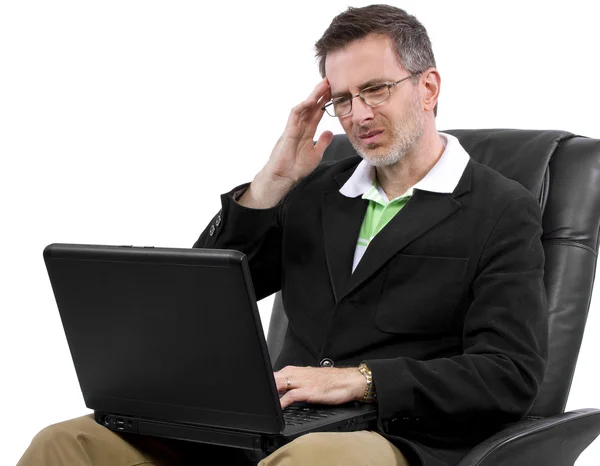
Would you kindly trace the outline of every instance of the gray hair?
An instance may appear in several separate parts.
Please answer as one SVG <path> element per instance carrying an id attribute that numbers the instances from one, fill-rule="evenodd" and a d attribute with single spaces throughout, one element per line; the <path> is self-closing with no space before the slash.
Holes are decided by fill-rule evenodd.
<path id="1" fill-rule="evenodd" d="M 315 44 L 316 55 L 321 76 L 325 78 L 325 68 L 326 58 L 328 53 L 342 49 L 355 40 L 362 39 L 371 34 L 384 35 L 390 38 L 395 45 L 394 50 L 400 65 L 411 74 L 418 74 L 436 65 L 431 43 L 425 28 L 416 18 L 400 8 L 388 5 L 379 4 L 358 8 L 350 7 L 335 17 L 323 35 Z M 415 76 L 412 83 L 416 83 L 419 77 Z M 437 115 L 437 105 L 433 113 Z"/>

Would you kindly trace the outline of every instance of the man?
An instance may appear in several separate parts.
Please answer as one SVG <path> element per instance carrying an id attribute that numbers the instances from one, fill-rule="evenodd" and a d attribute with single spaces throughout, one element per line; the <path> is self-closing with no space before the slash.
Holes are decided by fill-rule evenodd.
<path id="1" fill-rule="evenodd" d="M 283 408 L 297 400 L 338 405 L 352 400 L 378 404 L 378 430 L 348 433 L 314 433 L 299 438 L 259 462 L 264 465 L 310 464 L 453 465 L 475 444 L 528 412 L 544 376 L 547 330 L 539 206 L 523 187 L 472 161 L 454 137 L 437 132 L 434 124 L 441 81 L 425 29 L 415 18 L 392 6 L 375 5 L 349 10 L 337 16 L 316 45 L 323 79 L 304 102 L 295 107 L 266 165 L 250 183 L 222 196 L 222 209 L 196 242 L 195 247 L 239 249 L 247 254 L 257 297 L 261 298 L 281 289 L 289 325 L 281 354 L 275 364 L 275 379 Z M 82 453 L 71 458 L 96 458 L 80 464 L 107 464 L 111 454 L 123 464 L 154 460 L 159 447 L 166 451 L 207 452 L 208 448 L 119 436 L 100 427 L 89 418 L 80 418 L 43 431 L 22 459 L 21 464 L 55 464 L 46 459 L 67 450 Z M 319 164 L 334 135 L 325 131 L 314 144 L 316 129 L 325 111 L 338 118 L 359 156 L 331 164 Z M 218 450 L 222 463 L 233 464 L 229 451 Z"/>

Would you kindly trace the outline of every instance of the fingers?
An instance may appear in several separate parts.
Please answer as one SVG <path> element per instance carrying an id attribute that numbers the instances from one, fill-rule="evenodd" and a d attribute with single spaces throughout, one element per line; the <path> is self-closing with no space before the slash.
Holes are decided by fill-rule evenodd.
<path id="1" fill-rule="evenodd" d="M 305 401 L 307 397 L 303 394 L 303 390 L 299 389 L 295 389 L 284 394 L 280 399 L 280 404 L 282 409 L 284 409 L 288 406 L 297 401 Z"/>
<path id="2" fill-rule="evenodd" d="M 289 390 L 293 387 L 293 380 L 294 378 L 292 374 L 296 368 L 295 366 L 287 366 L 279 371 L 274 372 L 274 376 L 278 393 L 283 393 Z"/>
<path id="3" fill-rule="evenodd" d="M 330 86 L 327 78 L 325 78 L 319 82 L 312 92 L 308 97 L 302 104 L 307 104 L 307 106 L 314 107 L 317 103 L 325 94 L 330 92 Z"/>
<path id="4" fill-rule="evenodd" d="M 312 98 L 318 99 L 321 96 L 328 90 L 329 90 L 330 86 L 327 78 L 323 78 L 316 86 L 311 94 L 310 93 L 309 99 Z"/>
<path id="5" fill-rule="evenodd" d="M 307 112 L 311 114 L 314 110 L 318 109 L 319 111 L 326 101 L 322 102 L 319 106 L 320 101 L 322 101 L 324 95 L 328 94 L 330 95 L 330 90 L 329 83 L 325 77 L 323 80 L 319 82 L 307 99 L 292 109 L 291 114 L 296 117 L 300 117 Z M 329 100 L 330 96 L 326 99 Z"/>
<path id="6" fill-rule="evenodd" d="M 329 83 L 326 78 L 319 82 L 307 99 L 292 109 L 288 119 L 284 133 L 284 137 L 297 141 L 302 140 L 311 142 L 311 152 L 316 129 L 324 113 L 322 109 L 323 105 L 328 102 L 331 97 L 331 93 Z"/>
<path id="7" fill-rule="evenodd" d="M 311 378 L 307 379 L 310 372 L 318 371 L 318 368 L 310 368 L 291 366 L 287 366 L 274 374 L 278 393 L 283 394 L 280 399 L 282 409 L 297 401 L 310 401 L 314 396 L 315 389 L 314 382 Z"/>
<path id="8" fill-rule="evenodd" d="M 315 146 L 315 152 L 321 156 L 330 144 L 332 141 L 334 136 L 332 132 L 330 131 L 324 131 L 320 136 Z"/>
<path id="9" fill-rule="evenodd" d="M 332 368 L 288 366 L 274 374 L 278 391 L 281 395 L 280 402 L 282 409 L 295 402 L 306 402 L 310 403 L 336 405 L 359 399 L 364 393 L 365 378 L 354 368 Z M 358 373 L 359 380 L 354 379 Z M 360 382 L 360 389 L 356 388 Z"/>
<path id="10" fill-rule="evenodd" d="M 300 128 L 303 124 L 301 139 L 310 140 L 311 144 L 315 140 L 315 136 L 317 128 L 325 112 L 322 107 L 331 100 L 331 91 L 328 87 L 316 103 L 311 110 L 307 108 L 305 112 L 296 117 L 295 122 Z M 331 138 L 326 134 L 322 145 L 319 149 L 315 148 L 315 152 L 322 156 L 324 151 L 332 140 L 333 135 L 331 133 Z"/>
<path id="11" fill-rule="evenodd" d="M 317 127 L 323 116 L 326 111 L 322 110 L 323 106 L 330 101 L 331 97 L 331 90 L 328 88 L 324 94 L 320 98 L 310 114 L 307 126 L 305 132 L 306 135 L 310 135 L 311 138 L 313 138 Z"/>
<path id="12" fill-rule="evenodd" d="M 325 390 L 321 387 L 316 387 L 306 387 L 294 388 L 284 394 L 280 399 L 280 404 L 283 409 L 295 402 L 303 402 L 317 404 L 338 405 L 350 401 L 344 393 L 338 390 L 331 391 Z"/>
<path id="13" fill-rule="evenodd" d="M 276 374 L 275 378 L 276 386 L 278 393 L 284 393 L 288 391 L 293 388 L 292 381 L 292 377 L 278 376 Z"/>

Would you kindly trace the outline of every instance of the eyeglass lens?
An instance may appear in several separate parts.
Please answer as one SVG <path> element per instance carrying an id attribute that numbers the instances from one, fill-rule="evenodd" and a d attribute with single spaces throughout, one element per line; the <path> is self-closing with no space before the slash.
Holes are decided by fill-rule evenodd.
<path id="1" fill-rule="evenodd" d="M 365 89 L 360 92 L 360 97 L 367 105 L 372 106 L 376 105 L 384 101 L 391 96 L 389 86 L 384 84 L 370 87 Z M 352 99 L 345 97 L 334 100 L 332 104 L 334 116 L 342 116 L 351 112 L 352 106 Z"/>

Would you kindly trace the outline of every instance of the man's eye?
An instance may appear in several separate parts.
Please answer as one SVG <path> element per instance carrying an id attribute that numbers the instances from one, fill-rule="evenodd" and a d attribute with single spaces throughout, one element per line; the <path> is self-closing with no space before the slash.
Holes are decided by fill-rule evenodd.
<path id="1" fill-rule="evenodd" d="M 363 90 L 361 93 L 363 95 L 374 95 L 383 94 L 387 92 L 387 85 L 383 84 L 381 85 L 373 86 Z"/>
<path id="2" fill-rule="evenodd" d="M 336 108 L 342 108 L 346 107 L 350 105 L 350 99 L 346 97 L 341 97 L 343 98 L 338 98 L 333 100 L 333 106 Z"/>

